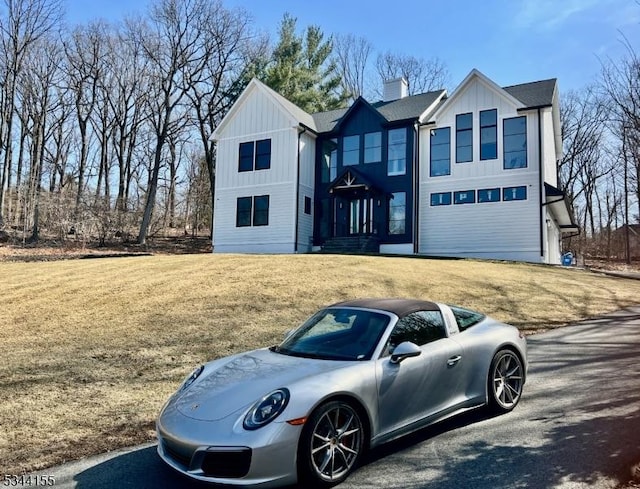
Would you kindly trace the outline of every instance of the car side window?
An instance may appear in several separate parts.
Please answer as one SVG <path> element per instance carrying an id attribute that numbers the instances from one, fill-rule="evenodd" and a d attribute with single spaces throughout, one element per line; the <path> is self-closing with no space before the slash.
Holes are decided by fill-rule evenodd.
<path id="1" fill-rule="evenodd" d="M 394 348 L 407 340 L 420 346 L 446 337 L 446 329 L 443 317 L 440 311 L 420 311 L 409 314 L 398 321 L 390 335 L 387 346 L 385 349 L 385 354 L 391 354 Z"/>
<path id="2" fill-rule="evenodd" d="M 458 327 L 461 332 L 477 324 L 483 320 L 485 316 L 479 313 L 458 307 L 454 306 L 449 306 L 455 317 Z"/>

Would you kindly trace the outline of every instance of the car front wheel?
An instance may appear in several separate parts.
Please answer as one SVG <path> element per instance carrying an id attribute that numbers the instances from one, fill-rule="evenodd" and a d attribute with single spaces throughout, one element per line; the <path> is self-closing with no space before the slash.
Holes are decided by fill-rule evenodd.
<path id="1" fill-rule="evenodd" d="M 492 408 L 498 412 L 508 412 L 515 408 L 520 399 L 522 393 L 524 380 L 524 375 L 522 362 L 516 353 L 510 350 L 501 350 L 495 355 L 491 364 L 488 380 L 489 396 L 489 403 Z"/>
<path id="2" fill-rule="evenodd" d="M 365 437 L 363 425 L 358 412 L 349 404 L 343 401 L 330 401 L 314 411 L 305 424 L 299 445 L 298 458 L 300 477 L 305 486 L 329 487 L 344 481 L 360 459 L 365 445 Z"/>

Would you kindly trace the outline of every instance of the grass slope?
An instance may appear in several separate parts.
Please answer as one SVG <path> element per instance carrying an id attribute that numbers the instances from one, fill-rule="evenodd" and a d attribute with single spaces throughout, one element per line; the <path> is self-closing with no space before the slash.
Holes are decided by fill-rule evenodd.
<path id="1" fill-rule="evenodd" d="M 195 365 L 216 357 L 277 342 L 286 332 L 323 305 L 352 297 L 406 296 L 458 304 L 477 309 L 532 332 L 637 303 L 640 297 L 640 282 L 598 275 L 582 271 L 532 265 L 459 260 L 317 255 L 249 256 L 185 255 L 171 256 L 62 261 L 43 263 L 0 263 L 0 395 L 0 474 L 19 474 L 80 457 L 153 439 L 154 419 L 166 398 Z"/>

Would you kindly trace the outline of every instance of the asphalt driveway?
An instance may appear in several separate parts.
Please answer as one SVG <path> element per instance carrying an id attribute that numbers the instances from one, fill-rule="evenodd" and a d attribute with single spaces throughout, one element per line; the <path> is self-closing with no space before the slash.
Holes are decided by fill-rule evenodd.
<path id="1" fill-rule="evenodd" d="M 392 489 L 529 488 L 613 488 L 628 477 L 629 467 L 640 460 L 640 306 L 574 325 L 529 337 L 530 370 L 521 403 L 511 414 L 490 418 L 482 411 L 476 411 L 427 429 L 380 448 L 371 453 L 365 465 L 353 474 L 340 488 Z M 171 489 L 203 488 L 208 486 L 188 481 L 164 466 L 155 454 L 155 446 L 147 445 L 130 451 L 116 452 L 50 469 L 41 473 L 55 476 L 57 488 L 72 489 L 140 488 Z"/>

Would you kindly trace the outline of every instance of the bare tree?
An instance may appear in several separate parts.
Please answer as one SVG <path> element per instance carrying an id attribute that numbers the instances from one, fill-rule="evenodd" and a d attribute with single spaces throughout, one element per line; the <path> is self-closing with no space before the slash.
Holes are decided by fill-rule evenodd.
<path id="1" fill-rule="evenodd" d="M 365 85 L 367 81 L 367 71 L 369 63 L 369 59 L 373 51 L 373 45 L 366 39 L 362 37 L 357 37 L 352 34 L 336 36 L 334 40 L 334 55 L 336 59 L 337 69 L 341 77 L 341 87 L 344 92 L 349 95 L 350 100 L 354 101 L 361 96 L 365 96 L 367 89 Z"/>
<path id="2" fill-rule="evenodd" d="M 450 76 L 445 63 L 437 57 L 434 57 L 429 59 L 419 58 L 409 55 L 398 54 L 387 51 L 378 56 L 376 62 L 376 69 L 382 81 L 403 77 L 407 80 L 410 95 L 446 88 L 449 83 Z"/>
<path id="3" fill-rule="evenodd" d="M 59 22 L 61 18 L 60 0 L 3 0 L 5 15 L 0 18 L 0 38 L 4 68 L 0 73 L 3 78 L 0 82 L 2 94 L 2 107 L 0 107 L 0 150 L 4 150 L 0 175 L 0 230 L 3 225 L 3 220 L 5 196 L 5 188 L 10 187 L 10 176 L 12 172 L 12 158 L 13 121 L 16 99 L 17 81 L 24 69 L 24 62 L 30 48 L 40 39 L 52 30 Z"/>
<path id="4" fill-rule="evenodd" d="M 194 84 L 200 80 L 209 56 L 205 25 L 208 10 L 219 2 L 212 0 L 162 0 L 152 6 L 150 17 L 151 25 L 147 31 L 136 35 L 143 35 L 142 45 L 152 67 L 153 75 L 148 99 L 149 121 L 153 128 L 155 139 L 155 147 L 144 211 L 138 238 L 139 244 L 145 244 L 156 199 L 159 175 L 163 160 L 163 152 L 169 135 L 188 122 L 189 112 L 184 105 L 185 96 Z"/>

